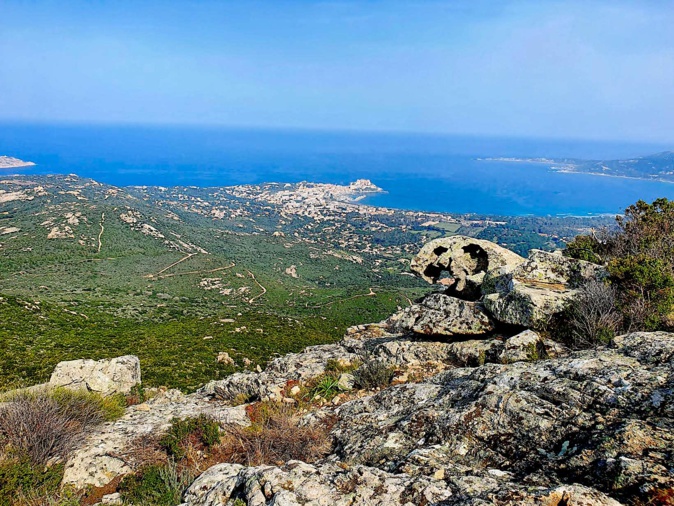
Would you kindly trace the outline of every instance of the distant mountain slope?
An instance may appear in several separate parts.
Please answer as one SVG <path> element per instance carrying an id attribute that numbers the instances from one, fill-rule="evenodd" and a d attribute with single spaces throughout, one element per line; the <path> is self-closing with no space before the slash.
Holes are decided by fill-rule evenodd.
<path id="1" fill-rule="evenodd" d="M 382 319 L 423 293 L 426 284 L 409 274 L 409 258 L 429 239 L 455 233 L 488 238 L 523 252 L 533 247 L 551 249 L 561 246 L 565 239 L 610 220 L 518 217 L 500 219 L 393 210 L 356 204 L 359 192 L 375 190 L 364 182 L 349 187 L 309 183 L 248 185 L 231 187 L 116 187 L 71 175 L 9 176 L 0 179 L 0 389 L 44 381 L 58 361 L 86 357 L 96 359 L 134 353 L 141 358 L 145 383 L 193 390 L 206 381 L 263 364 L 273 356 L 341 338 L 347 326 Z M 230 354 L 236 365 L 216 362 L 221 351 Z"/>

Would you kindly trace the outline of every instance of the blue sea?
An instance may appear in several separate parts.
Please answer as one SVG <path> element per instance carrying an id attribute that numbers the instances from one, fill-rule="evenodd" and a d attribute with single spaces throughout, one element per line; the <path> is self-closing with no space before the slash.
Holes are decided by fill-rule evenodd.
<path id="1" fill-rule="evenodd" d="M 649 154 L 674 148 L 670 146 L 627 143 L 431 135 L 246 129 L 211 127 L 74 125 L 7 123 L 0 125 L 0 154 L 37 162 L 37 167 L 7 171 L 24 174 L 72 173 L 114 185 L 180 185 L 213 186 L 268 182 L 292 182 L 307 181 L 345 184 L 359 178 L 370 179 L 388 192 L 367 198 L 364 203 L 403 209 L 496 215 L 583 216 L 620 212 L 627 206 L 640 199 L 651 201 L 659 196 L 674 199 L 674 184 L 587 175 L 553 172 L 544 165 L 477 160 L 490 157 L 568 157 L 594 159 L 615 159 Z"/>

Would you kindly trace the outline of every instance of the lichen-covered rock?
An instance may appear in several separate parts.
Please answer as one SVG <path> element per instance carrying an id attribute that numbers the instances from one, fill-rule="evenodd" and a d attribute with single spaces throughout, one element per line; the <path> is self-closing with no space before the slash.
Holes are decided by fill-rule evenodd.
<path id="1" fill-rule="evenodd" d="M 389 318 L 388 323 L 393 329 L 402 332 L 412 331 L 420 334 L 451 337 L 456 336 L 482 335 L 494 330 L 495 326 L 493 322 L 484 310 L 481 303 L 467 301 L 439 293 L 434 293 L 427 296 L 419 303 L 406 308 Z"/>
<path id="2" fill-rule="evenodd" d="M 545 285 L 560 284 L 570 288 L 575 288 L 590 280 L 606 278 L 608 274 L 605 268 L 593 263 L 564 256 L 560 253 L 555 253 L 538 250 L 531 250 L 527 260 L 516 267 L 512 272 L 512 277 L 522 282 L 541 283 Z"/>
<path id="3" fill-rule="evenodd" d="M 388 506 L 439 505 L 451 496 L 451 492 L 442 481 L 429 477 L 414 477 L 404 474 L 391 474 L 378 469 L 361 466 L 341 467 L 334 464 L 311 465 L 298 461 L 291 461 L 280 467 L 272 466 L 246 467 L 234 464 L 219 464 L 207 470 L 188 489 L 184 497 L 184 506 L 233 506 L 235 498 L 242 498 L 248 506 L 265 506 L 269 505 L 286 506 Z"/>
<path id="4" fill-rule="evenodd" d="M 563 310 L 566 304 L 576 293 L 576 289 L 584 283 L 593 279 L 603 279 L 607 274 L 604 268 L 591 263 L 566 257 L 559 254 L 536 250 L 532 250 L 529 259 L 507 272 L 497 269 L 487 273 L 482 283 L 483 303 L 490 315 L 496 320 L 502 323 L 537 329 L 545 329 L 552 319 Z"/>
<path id="5" fill-rule="evenodd" d="M 541 336 L 537 333 L 531 330 L 527 330 L 505 340 L 504 348 L 500 356 L 502 363 L 510 363 L 520 361 L 528 361 L 537 360 L 547 355 L 545 343 Z"/>
<path id="6" fill-rule="evenodd" d="M 49 380 L 49 386 L 73 389 L 81 389 L 99 393 L 106 396 L 116 393 L 127 393 L 141 383 L 141 372 L 139 359 L 135 356 L 129 355 L 106 360 L 100 360 L 96 361 L 87 359 L 61 362 L 57 365 Z"/>
<path id="7" fill-rule="evenodd" d="M 143 438 L 154 437 L 169 428 L 172 418 L 183 418 L 205 414 L 219 421 L 222 425 L 233 424 L 246 426 L 250 423 L 243 406 L 233 407 L 212 403 L 202 396 L 194 394 L 187 396 L 176 390 L 169 390 L 142 404 L 127 408 L 125 415 L 117 421 L 105 423 L 95 430 L 80 447 L 76 449 L 66 462 L 63 483 L 82 488 L 89 486 L 103 486 L 118 476 L 133 472 L 138 464 L 134 460 L 133 456 L 143 444 Z"/>
<path id="8" fill-rule="evenodd" d="M 336 360 L 345 363 L 355 362 L 361 358 L 340 344 L 309 347 L 299 353 L 290 354 L 274 359 L 263 372 L 255 373 L 238 373 L 221 380 L 211 381 L 198 391 L 201 395 L 214 396 L 221 400 L 232 402 L 239 394 L 252 399 L 275 400 L 281 400 L 283 390 L 289 381 L 306 381 L 319 376 L 325 372 L 328 360 Z"/>
<path id="9" fill-rule="evenodd" d="M 480 286 L 485 273 L 498 269 L 508 272 L 526 260 L 515 253 L 489 241 L 459 235 L 450 237 L 436 239 L 426 244 L 414 258 L 411 263 L 411 270 L 429 283 L 437 283 L 444 271 L 455 281 L 449 288 L 449 294 L 460 295 L 461 298 L 475 300 L 480 296 Z"/>
<path id="10" fill-rule="evenodd" d="M 453 494 L 447 504 L 484 504 L 479 499 L 487 504 L 547 504 L 537 495 L 526 491 L 534 487 L 551 490 L 576 483 L 596 489 L 568 504 L 617 504 L 604 494 L 619 498 L 638 493 L 647 498 L 649 489 L 674 487 L 674 422 L 673 418 L 674 388 L 672 373 L 672 333 L 636 333 L 618 339 L 618 348 L 576 352 L 568 356 L 549 360 L 486 365 L 474 368 L 451 368 L 427 381 L 394 386 L 370 396 L 343 404 L 337 411 L 339 419 L 333 431 L 337 446 L 336 455 L 354 464 L 377 467 L 390 473 L 404 472 L 413 476 L 443 475 Z M 640 349 L 669 350 L 654 357 L 639 353 Z"/>

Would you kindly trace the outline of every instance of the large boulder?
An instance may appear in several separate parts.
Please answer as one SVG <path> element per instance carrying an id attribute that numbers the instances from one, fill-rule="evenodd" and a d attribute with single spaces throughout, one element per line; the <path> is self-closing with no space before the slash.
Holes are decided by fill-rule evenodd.
<path id="1" fill-rule="evenodd" d="M 503 269 L 506 273 L 526 260 L 515 253 L 489 241 L 458 235 L 450 237 L 440 238 L 427 243 L 414 258 L 411 262 L 411 270 L 429 283 L 433 284 L 441 280 L 441 276 L 446 272 L 453 282 L 449 287 L 449 293 L 465 299 L 474 300 L 480 297 L 480 286 L 485 273 L 498 269 Z"/>
<path id="2" fill-rule="evenodd" d="M 105 359 L 96 361 L 87 359 L 60 362 L 56 367 L 51 376 L 48 386 L 92 391 L 106 396 L 117 393 L 127 393 L 141 383 L 140 361 L 137 356 L 128 355 L 109 359 Z"/>
<path id="3" fill-rule="evenodd" d="M 439 293 L 434 293 L 424 298 L 420 303 L 412 305 L 393 315 L 388 321 L 392 328 L 398 331 L 405 332 L 411 331 L 419 334 L 450 337 L 457 336 L 482 335 L 494 330 L 495 326 L 493 322 L 484 310 L 481 303 L 467 301 Z"/>
<path id="4" fill-rule="evenodd" d="M 562 256 L 561 254 L 532 250 L 528 260 L 509 270 L 498 269 L 487 273 L 483 280 L 482 287 L 484 306 L 494 319 L 502 323 L 538 329 L 543 329 L 549 324 L 553 317 L 563 310 L 567 302 L 575 295 L 578 288 L 588 281 L 605 278 L 607 274 L 603 267 L 587 262 Z"/>

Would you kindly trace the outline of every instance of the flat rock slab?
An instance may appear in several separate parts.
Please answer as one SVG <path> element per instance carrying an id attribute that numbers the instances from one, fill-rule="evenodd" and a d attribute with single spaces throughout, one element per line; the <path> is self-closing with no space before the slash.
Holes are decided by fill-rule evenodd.
<path id="1" fill-rule="evenodd" d="M 127 408 L 125 415 L 120 419 L 103 425 L 94 431 L 87 439 L 70 457 L 66 463 L 63 484 L 70 484 L 80 488 L 88 486 L 103 486 L 118 476 L 128 474 L 135 470 L 136 463 L 132 457 L 133 453 L 142 447 L 142 439 L 159 436 L 170 427 L 172 418 L 184 418 L 205 414 L 219 421 L 221 425 L 233 424 L 247 427 L 250 423 L 243 406 L 233 407 L 211 402 L 198 394 L 185 395 L 176 390 L 170 390 L 145 403 Z"/>

